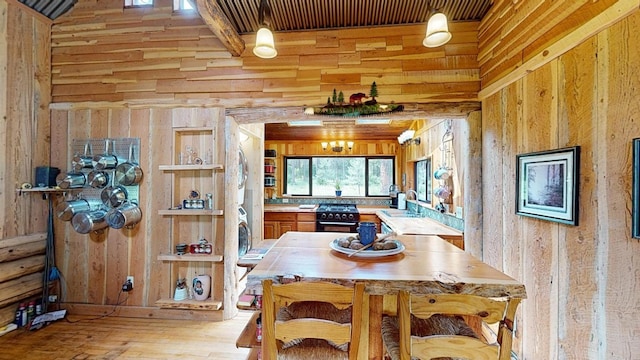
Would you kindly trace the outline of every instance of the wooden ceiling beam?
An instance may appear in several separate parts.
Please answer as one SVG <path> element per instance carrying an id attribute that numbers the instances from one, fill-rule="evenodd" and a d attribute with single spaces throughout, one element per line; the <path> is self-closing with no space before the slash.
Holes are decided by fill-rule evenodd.
<path id="1" fill-rule="evenodd" d="M 470 112 L 481 110 L 481 102 L 441 102 L 439 103 L 418 103 L 404 104 L 404 111 L 370 116 L 364 117 L 377 118 L 389 118 L 393 120 L 410 120 L 430 118 L 431 119 L 437 119 L 441 118 L 445 119 L 466 118 Z M 346 121 L 354 121 L 353 117 L 337 117 L 322 115 L 305 115 L 303 107 L 276 107 L 272 108 L 232 108 L 226 109 L 226 115 L 233 117 L 235 121 L 241 124 L 260 123 L 284 123 L 291 120 L 331 120 L 338 121 L 343 118 Z"/>
<path id="2" fill-rule="evenodd" d="M 245 43 L 224 13 L 215 0 L 196 0 L 197 8 L 199 14 L 210 29 L 218 38 L 232 55 L 237 57 L 241 55 L 245 49 Z"/>

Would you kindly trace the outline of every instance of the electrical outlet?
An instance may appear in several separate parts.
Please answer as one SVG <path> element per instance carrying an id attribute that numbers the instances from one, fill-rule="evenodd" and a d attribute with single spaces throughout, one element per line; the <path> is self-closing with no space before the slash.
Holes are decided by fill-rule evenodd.
<path id="1" fill-rule="evenodd" d="M 282 201 L 284 203 L 288 203 L 289 201 L 289 199 L 285 198 L 283 198 Z"/>
<path id="2" fill-rule="evenodd" d="M 461 207 L 456 207 L 456 211 L 455 216 L 458 218 L 462 219 L 463 215 L 463 208 Z"/>
<path id="3" fill-rule="evenodd" d="M 127 282 L 130 282 L 131 284 L 131 291 L 134 287 L 134 277 L 132 276 L 127 276 Z"/>

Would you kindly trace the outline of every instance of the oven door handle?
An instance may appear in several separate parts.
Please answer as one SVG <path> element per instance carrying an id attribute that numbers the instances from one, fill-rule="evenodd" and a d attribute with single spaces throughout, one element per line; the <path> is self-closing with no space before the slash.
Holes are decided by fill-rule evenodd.
<path id="1" fill-rule="evenodd" d="M 319 221 L 319 224 L 322 225 L 336 225 L 349 226 L 353 226 L 357 224 L 358 223 L 352 222 L 327 222 Z"/>

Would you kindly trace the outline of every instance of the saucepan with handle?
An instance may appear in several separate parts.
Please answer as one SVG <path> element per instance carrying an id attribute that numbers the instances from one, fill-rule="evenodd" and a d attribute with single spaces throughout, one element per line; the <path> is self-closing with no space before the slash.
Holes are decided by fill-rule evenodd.
<path id="1" fill-rule="evenodd" d="M 132 143 L 129 148 L 129 156 L 127 161 L 117 165 L 115 172 L 115 178 L 118 184 L 128 186 L 135 185 L 139 183 L 143 177 L 143 173 L 141 168 L 138 164 L 134 162 L 133 158 L 134 148 Z"/>
<path id="2" fill-rule="evenodd" d="M 109 153 L 109 145 L 111 141 L 110 139 L 105 139 L 105 150 L 104 154 L 94 156 L 92 162 L 94 169 L 99 170 L 105 170 L 117 168 L 116 167 L 118 163 L 118 159 L 116 155 Z"/>
<path id="3" fill-rule="evenodd" d="M 73 168 L 76 172 L 80 172 L 85 168 L 93 168 L 93 161 L 92 163 L 93 156 L 90 143 L 87 142 L 84 147 L 84 155 L 77 154 L 73 157 L 72 162 Z"/>

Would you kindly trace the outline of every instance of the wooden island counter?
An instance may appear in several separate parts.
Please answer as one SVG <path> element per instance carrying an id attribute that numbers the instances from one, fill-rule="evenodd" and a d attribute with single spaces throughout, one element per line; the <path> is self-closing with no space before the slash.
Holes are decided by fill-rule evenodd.
<path id="1" fill-rule="evenodd" d="M 345 236 L 345 233 L 328 233 L 288 232 L 282 236 L 254 269 L 247 276 L 247 291 L 261 294 L 261 280 L 271 279 L 275 282 L 298 281 L 329 281 L 349 286 L 357 282 L 363 282 L 368 296 L 365 306 L 365 315 L 363 321 L 361 349 L 362 359 L 381 359 L 383 352 L 380 334 L 380 325 L 383 309 L 393 311 L 392 307 L 386 306 L 385 296 L 391 299 L 395 297 L 399 290 L 405 290 L 415 294 L 449 293 L 477 295 L 487 297 L 507 297 L 511 300 L 513 314 L 520 300 L 526 298 L 526 292 L 523 284 L 436 236 L 423 236 L 403 235 L 396 238 L 405 245 L 405 250 L 399 254 L 375 258 L 351 257 L 331 249 L 329 245 L 335 238 Z"/>

